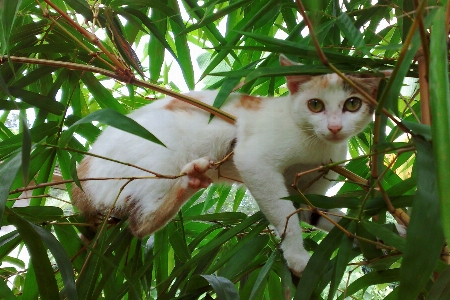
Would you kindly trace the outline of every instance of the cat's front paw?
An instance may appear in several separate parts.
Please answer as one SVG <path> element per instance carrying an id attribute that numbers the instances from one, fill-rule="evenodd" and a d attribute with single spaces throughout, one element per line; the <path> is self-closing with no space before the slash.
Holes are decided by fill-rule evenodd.
<path id="1" fill-rule="evenodd" d="M 214 162 L 207 157 L 203 157 L 190 162 L 182 168 L 181 173 L 187 174 L 188 178 L 188 186 L 195 189 L 204 188 L 208 187 L 212 182 L 212 181 L 209 177 L 204 174 L 214 166 Z"/>
<path id="2" fill-rule="evenodd" d="M 287 264 L 289 268 L 294 275 L 300 278 L 310 258 L 310 254 L 305 251 L 301 253 L 294 253 L 290 255 L 291 254 L 284 253 L 284 256 L 287 262 Z"/>

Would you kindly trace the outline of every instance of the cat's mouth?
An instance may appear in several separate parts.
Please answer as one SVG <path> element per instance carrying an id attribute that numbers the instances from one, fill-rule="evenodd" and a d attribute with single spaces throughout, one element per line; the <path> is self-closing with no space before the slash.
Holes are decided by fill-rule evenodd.
<path id="1" fill-rule="evenodd" d="M 331 134 L 329 135 L 325 135 L 324 138 L 327 141 L 333 143 L 340 143 L 346 141 L 346 136 L 339 134 Z"/>

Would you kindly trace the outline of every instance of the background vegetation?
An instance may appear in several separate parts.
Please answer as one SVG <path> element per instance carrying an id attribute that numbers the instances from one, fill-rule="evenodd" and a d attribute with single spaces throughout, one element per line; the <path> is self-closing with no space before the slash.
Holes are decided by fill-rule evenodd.
<path id="1" fill-rule="evenodd" d="M 450 112 L 448 70 L 448 29 L 450 9 L 447 1 L 378 0 L 308 1 L 275 0 L 263 1 L 237 0 L 176 1 L 128 0 L 0 0 L 0 162 L 0 217 L 3 226 L 12 225 L 0 238 L 0 299 L 98 299 L 345 299 L 450 299 L 450 270 L 445 240 L 450 239 Z M 213 186 L 196 194 L 169 225 L 149 238 L 138 240 L 131 236 L 124 220 L 115 225 L 105 224 L 89 245 L 78 237 L 85 229 L 83 221 L 68 202 L 76 165 L 106 124 L 134 132 L 134 127 L 116 123 L 120 116 L 167 94 L 197 105 L 202 105 L 175 93 L 192 89 L 220 89 L 224 96 L 237 87 L 240 92 L 261 95 L 282 95 L 286 93 L 284 74 L 363 71 L 374 72 L 391 68 L 394 74 L 380 88 L 374 125 L 350 141 L 350 159 L 345 168 L 358 176 L 343 172 L 336 197 L 307 196 L 310 206 L 346 208 L 350 216 L 328 234 L 305 226 L 305 244 L 313 255 L 301 279 L 292 278 L 277 247 L 279 242 L 261 213 L 252 207 L 244 188 Z M 278 67 L 278 56 L 281 52 L 305 65 L 289 68 Z M 408 226 L 407 238 L 397 236 L 392 221 Z M 215 108 L 203 107 L 230 121 Z M 56 192 L 55 184 L 69 192 Z M 292 201 L 306 201 L 300 195 Z M 356 235 L 359 246 L 352 245 Z"/>

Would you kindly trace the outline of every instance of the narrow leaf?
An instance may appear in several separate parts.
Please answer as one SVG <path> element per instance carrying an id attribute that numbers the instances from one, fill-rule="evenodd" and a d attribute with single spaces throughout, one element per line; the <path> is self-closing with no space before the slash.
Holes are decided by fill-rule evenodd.
<path id="1" fill-rule="evenodd" d="M 200 275 L 208 281 L 213 288 L 216 293 L 217 297 L 218 300 L 238 300 L 240 299 L 235 287 L 231 281 L 226 278 L 218 276 L 212 275 Z"/>
<path id="2" fill-rule="evenodd" d="M 78 299 L 77 294 L 74 277 L 73 271 L 72 264 L 65 250 L 62 246 L 51 233 L 44 229 L 35 225 L 32 225 L 54 257 L 58 266 L 62 279 L 64 283 L 64 292 L 67 298 L 75 300 Z"/>
<path id="3" fill-rule="evenodd" d="M 250 300 L 256 299 L 257 295 L 264 289 L 267 283 L 266 281 L 273 266 L 275 262 L 279 256 L 279 252 L 278 249 L 275 249 L 259 273 L 250 295 Z"/>
<path id="4" fill-rule="evenodd" d="M 436 162 L 431 144 L 419 137 L 415 141 L 417 152 L 416 162 L 418 181 L 417 190 L 413 204 L 411 219 L 407 232 L 406 246 L 401 268 L 401 277 L 399 291 L 399 299 L 415 299 L 425 287 L 436 264 L 444 244 L 444 235 L 442 229 L 441 217 L 437 187 L 438 181 L 436 169 Z M 423 230 L 423 224 L 427 224 L 427 230 Z"/>
<path id="5" fill-rule="evenodd" d="M 450 140 L 450 105 L 449 103 L 450 95 L 447 64 L 442 62 L 447 62 L 448 46 L 446 42 L 447 38 L 447 28 L 446 23 L 448 19 L 446 15 L 446 8 L 444 4 L 438 10 L 433 22 L 431 37 L 430 51 L 433 55 L 430 55 L 429 80 L 429 84 L 432 125 L 433 147 L 435 157 L 438 162 L 437 166 L 438 178 L 437 184 L 439 195 L 439 200 L 444 231 L 447 241 L 450 241 L 450 187 L 446 180 L 441 180 L 450 176 L 450 143 L 447 142 Z"/>
<path id="6" fill-rule="evenodd" d="M 33 106 L 44 110 L 56 115 L 61 115 L 64 110 L 64 105 L 60 103 L 49 97 L 22 89 L 11 87 L 8 88 L 12 96 L 19 98 L 23 101 Z"/>
<path id="7" fill-rule="evenodd" d="M 439 276 L 427 296 L 427 300 L 443 300 L 450 299 L 450 267 L 447 267 Z"/>
<path id="8" fill-rule="evenodd" d="M 13 224 L 14 224 L 21 236 L 30 254 L 31 259 L 36 275 L 36 280 L 38 284 L 39 292 L 42 299 L 59 299 L 59 291 L 51 264 L 42 240 L 38 233 L 35 230 L 32 224 L 20 217 L 12 211 L 8 209 L 8 220 Z"/>
<path id="9" fill-rule="evenodd" d="M 76 122 L 71 126 L 61 135 L 60 144 L 63 147 L 68 144 L 73 134 L 76 130 L 78 125 L 86 123 L 90 123 L 93 121 L 98 121 L 124 131 L 125 131 L 161 145 L 164 146 L 164 144 L 151 133 L 146 129 L 138 123 L 132 119 L 112 109 L 103 109 L 94 112 L 87 116 L 81 119 Z"/>
<path id="10" fill-rule="evenodd" d="M 8 160 L 0 164 L 0 183 L 1 181 L 0 188 L 0 224 L 2 224 L 2 219 L 4 214 L 6 202 L 9 195 L 9 191 L 19 170 L 21 166 L 21 160 L 22 156 L 20 152 Z"/>

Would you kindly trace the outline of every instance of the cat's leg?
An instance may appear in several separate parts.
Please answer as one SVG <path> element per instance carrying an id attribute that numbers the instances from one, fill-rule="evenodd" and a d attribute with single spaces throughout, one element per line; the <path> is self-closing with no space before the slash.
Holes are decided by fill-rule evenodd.
<path id="1" fill-rule="evenodd" d="M 302 273 L 311 255 L 304 249 L 303 245 L 302 232 L 297 214 L 291 214 L 296 211 L 291 201 L 280 199 L 289 195 L 285 186 L 283 175 L 269 166 L 266 166 L 263 161 L 248 160 L 244 157 L 240 157 L 239 153 L 235 152 L 235 163 L 245 184 L 257 202 L 260 209 L 269 221 L 275 228 L 278 234 L 282 239 L 281 248 L 288 265 L 291 270 L 299 277 Z"/>
<path id="2" fill-rule="evenodd" d="M 197 191 L 201 188 L 205 188 L 211 183 L 211 179 L 204 174 L 212 167 L 212 161 L 207 157 L 197 159 L 188 163 L 182 168 L 181 173 L 187 175 L 178 179 L 172 180 L 166 179 L 155 181 L 155 186 L 154 193 L 147 196 L 153 200 L 144 202 L 133 198 L 132 196 L 125 200 L 129 209 L 129 225 L 130 229 L 134 235 L 141 238 L 154 232 L 166 225 L 178 212 L 183 204 Z"/>
<path id="3" fill-rule="evenodd" d="M 330 171 L 319 178 L 316 178 L 322 174 L 318 172 L 313 172 L 302 176 L 298 182 L 298 188 L 303 191 L 304 194 L 312 194 L 325 195 L 328 190 L 332 185 L 333 180 L 337 179 L 338 175 L 334 172 Z M 325 231 L 330 231 L 335 225 L 322 215 L 325 215 L 334 222 L 339 222 L 344 213 L 339 209 L 319 209 L 321 213 L 305 209 L 301 211 L 300 215 L 302 221 Z M 290 170 L 289 169 L 285 171 L 285 177 L 287 183 L 294 181 L 296 171 L 299 171 L 295 167 Z M 291 186 L 288 190 L 290 195 L 298 195 L 298 191 Z M 312 169 L 315 166 L 311 166 Z"/>

